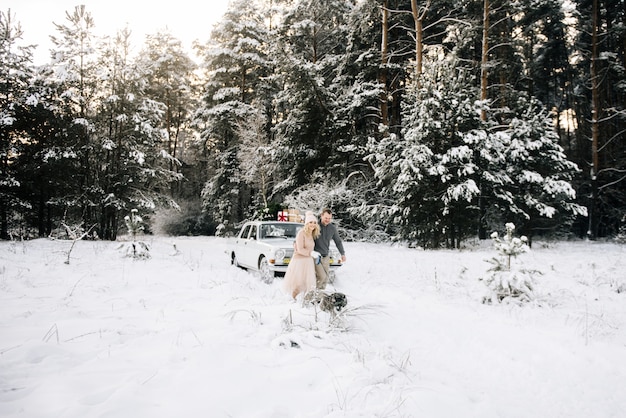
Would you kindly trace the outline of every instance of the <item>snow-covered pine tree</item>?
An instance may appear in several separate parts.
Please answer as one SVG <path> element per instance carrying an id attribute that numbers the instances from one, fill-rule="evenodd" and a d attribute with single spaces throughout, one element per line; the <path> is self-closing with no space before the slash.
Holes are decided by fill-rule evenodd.
<path id="1" fill-rule="evenodd" d="M 532 235 L 538 231 L 560 228 L 571 223 L 576 216 L 586 216 L 586 208 L 575 203 L 576 194 L 571 182 L 579 171 L 578 166 L 569 160 L 558 143 L 558 137 L 551 117 L 537 100 L 520 95 L 515 108 L 500 112 L 506 115 L 504 129 L 494 129 L 486 136 L 478 140 L 477 144 L 480 148 L 480 166 L 482 190 L 489 203 L 486 219 L 490 227 L 505 219 L 510 219 L 531 241 Z"/>
<path id="2" fill-rule="evenodd" d="M 373 189 L 374 180 L 370 169 L 364 159 L 367 154 L 368 137 L 380 137 L 379 125 L 381 121 L 380 109 L 381 97 L 386 94 L 383 84 L 379 79 L 381 68 L 381 53 L 380 49 L 381 25 L 377 23 L 380 18 L 380 2 L 376 0 L 357 1 L 351 9 L 346 20 L 346 32 L 345 51 L 338 58 L 335 68 L 335 76 L 328 86 L 334 97 L 332 135 L 332 147 L 324 168 L 317 174 L 323 174 L 326 182 L 344 186 L 350 191 L 352 186 L 357 187 L 359 194 L 364 181 Z M 346 206 L 345 211 L 352 210 L 356 206 Z M 340 212 L 345 209 L 334 207 Z M 354 175 L 355 171 L 363 174 Z"/>
<path id="3" fill-rule="evenodd" d="M 0 147 L 0 239 L 9 239 L 9 219 L 20 216 L 24 209 L 29 208 L 30 204 L 20 197 L 21 184 L 18 171 L 20 167 L 16 162 L 28 145 L 21 137 L 21 132 L 27 129 L 26 125 L 32 124 L 32 118 L 27 118 L 30 108 L 37 102 L 30 96 L 30 78 L 34 75 L 29 65 L 32 60 L 32 54 L 33 46 L 24 46 L 18 44 L 23 34 L 19 24 L 14 21 L 15 16 L 9 12 L 0 11 L 0 81 Z"/>
<path id="4" fill-rule="evenodd" d="M 401 136 L 390 135 L 380 140 L 370 142 L 370 154 L 367 159 L 371 163 L 383 195 L 383 201 L 371 207 L 371 215 L 382 217 L 398 228 L 398 238 L 417 242 L 423 246 L 458 245 L 459 240 L 475 232 L 476 203 L 479 192 L 477 184 L 478 170 L 475 161 L 474 139 L 481 127 L 476 100 L 477 94 L 471 83 L 469 72 L 457 66 L 452 59 L 427 64 L 418 84 L 413 84 L 406 97 L 407 106 L 403 117 L 404 125 Z"/>
<path id="5" fill-rule="evenodd" d="M 238 152 L 238 158 L 241 163 L 242 179 L 251 186 L 252 190 L 257 196 L 252 198 L 255 203 L 264 209 L 269 207 L 275 181 L 275 176 L 276 166 L 275 159 L 276 151 L 267 132 L 267 117 L 258 107 L 254 107 L 255 113 L 251 114 L 246 120 L 241 121 L 237 128 L 237 134 L 241 139 L 241 145 Z"/>
<path id="6" fill-rule="evenodd" d="M 379 141 L 372 141 L 368 158 L 374 169 L 382 195 L 381 202 L 371 207 L 371 215 L 381 216 L 398 229 L 400 238 L 415 241 L 427 246 L 458 246 L 459 240 L 475 234 L 481 222 L 493 225 L 508 219 L 518 223 L 527 236 L 534 230 L 566 224 L 576 216 L 585 214 L 585 208 L 575 203 L 575 192 L 570 182 L 578 171 L 576 165 L 568 160 L 559 144 L 551 119 L 539 102 L 520 95 L 515 108 L 497 111 L 498 121 L 491 119 L 484 123 L 479 114 L 487 105 L 476 100 L 477 92 L 469 72 L 449 58 L 426 65 L 417 90 L 409 90 L 406 99 L 408 104 L 404 114 L 404 126 L 401 137 L 389 136 Z M 487 208 L 484 213 L 480 211 L 481 206 Z"/>
<path id="7" fill-rule="evenodd" d="M 377 136 L 380 119 L 380 98 L 384 91 L 382 84 L 378 79 L 381 65 L 380 48 L 381 24 L 372 24 L 380 19 L 380 1 L 375 0 L 357 1 L 347 12 L 345 24 L 345 48 L 343 53 L 338 56 L 334 68 L 334 76 L 328 85 L 329 90 L 333 95 L 332 145 L 323 170 L 330 183 L 350 185 L 344 181 L 357 170 L 370 175 L 370 171 L 363 160 L 367 152 L 366 146 L 368 137 Z M 363 180 L 363 176 L 358 176 L 361 185 Z"/>
<path id="8" fill-rule="evenodd" d="M 190 142 L 193 138 L 194 134 L 190 126 L 192 115 L 197 105 L 197 96 L 195 92 L 198 86 L 194 72 L 197 66 L 185 50 L 180 40 L 176 38 L 167 30 L 162 30 L 154 34 L 147 36 L 140 58 L 140 64 L 143 70 L 145 81 L 145 94 L 153 100 L 163 103 L 165 112 L 161 120 L 160 128 L 164 130 L 165 137 L 160 145 L 161 149 L 170 157 L 167 161 L 165 168 L 172 171 L 179 172 L 180 163 L 177 161 L 186 148 L 186 141 Z M 172 191 L 177 191 L 176 184 L 172 184 Z"/>
<path id="9" fill-rule="evenodd" d="M 499 254 L 504 258 L 504 265 L 501 269 L 511 270 L 511 259 L 526 252 L 530 249 L 527 244 L 528 240 L 526 236 L 522 236 L 519 238 L 514 237 L 515 224 L 511 223 L 505 224 L 506 233 L 501 239 L 497 231 L 491 234 L 491 238 L 494 243 L 494 247 Z"/>
<path id="10" fill-rule="evenodd" d="M 113 41 L 103 49 L 98 62 L 99 67 L 107 70 L 110 76 L 100 81 L 103 98 L 100 102 L 95 120 L 93 137 L 97 139 L 92 149 L 100 164 L 94 164 L 101 194 L 99 202 L 101 237 L 115 240 L 121 215 L 129 207 L 137 207 L 149 212 L 159 207 L 178 207 L 170 195 L 170 185 L 181 179 L 181 175 L 171 168 L 179 163 L 167 150 L 167 131 L 163 125 L 167 108 L 154 93 L 148 94 L 145 81 L 149 74 L 145 60 L 141 55 L 136 61 L 130 58 L 130 31 L 126 29 L 119 32 Z M 156 55 L 151 56 L 157 61 Z"/>
<path id="11" fill-rule="evenodd" d="M 242 183 L 241 179 L 240 162 L 237 157 L 238 146 L 233 146 L 215 155 L 215 167 L 212 171 L 213 175 L 205 184 L 201 194 L 203 207 L 209 212 L 212 217 L 218 224 L 216 234 L 221 235 L 231 233 L 236 229 L 235 223 L 241 216 L 240 208 L 236 206 L 241 199 L 241 189 Z"/>
<path id="12" fill-rule="evenodd" d="M 256 100 L 264 105 L 271 95 L 270 77 L 273 73 L 273 65 L 267 54 L 270 41 L 264 18 L 256 2 L 238 0 L 230 3 L 228 9 L 223 18 L 213 29 L 209 42 L 199 48 L 204 60 L 203 67 L 207 72 L 208 80 L 205 86 L 201 104 L 196 114 L 196 124 L 201 130 L 201 136 L 208 154 L 208 179 L 202 192 L 203 208 L 220 226 L 217 231 L 233 231 L 236 222 L 244 218 L 246 210 L 250 205 L 250 197 L 249 186 L 243 181 L 239 156 L 241 141 L 237 127 L 260 109 L 253 109 L 252 104 Z M 265 112 L 266 117 L 271 118 L 271 112 Z"/>
<path id="13" fill-rule="evenodd" d="M 131 243 L 127 246 L 126 253 L 127 256 L 137 259 L 146 259 L 151 258 L 149 245 L 142 241 L 137 241 L 137 235 L 141 233 L 144 229 L 142 217 L 138 213 L 138 209 L 132 209 L 130 215 L 125 216 L 124 220 L 129 234 L 131 237 Z"/>
<path id="14" fill-rule="evenodd" d="M 529 302 L 535 298 L 534 292 L 535 286 L 534 276 L 540 273 L 537 271 L 531 271 L 510 262 L 514 259 L 529 250 L 527 237 L 523 236 L 519 237 L 514 237 L 515 226 L 512 222 L 505 225 L 506 232 L 504 236 L 500 237 L 498 232 L 492 232 L 491 237 L 494 244 L 494 248 L 498 253 L 498 257 L 488 260 L 493 266 L 489 271 L 487 276 L 482 279 L 489 290 L 489 294 L 483 297 L 483 303 L 516 302 Z"/>
<path id="15" fill-rule="evenodd" d="M 98 220 L 93 208 L 99 204 L 101 196 L 94 168 L 98 161 L 98 156 L 94 155 L 93 149 L 97 146 L 94 136 L 94 119 L 102 92 L 99 87 L 99 69 L 97 65 L 96 46 L 97 38 L 94 33 L 95 22 L 91 14 L 84 5 L 74 7 L 71 12 L 66 12 L 66 20 L 64 24 L 55 24 L 57 34 L 50 37 L 54 46 L 51 52 L 51 66 L 53 73 L 49 80 L 57 85 L 56 95 L 62 117 L 70 122 L 54 146 L 61 152 L 52 152 L 53 157 L 63 159 L 66 167 L 66 183 L 63 188 L 64 194 L 50 200 L 57 206 L 68 211 L 67 216 L 71 219 L 81 220 L 85 225 L 90 225 Z"/>
<path id="16" fill-rule="evenodd" d="M 130 234 L 132 240 L 135 241 L 138 234 L 144 231 L 143 220 L 139 214 L 137 209 L 132 209 L 130 215 L 125 216 L 124 220 L 129 234 Z"/>
<path id="17" fill-rule="evenodd" d="M 278 146 L 281 151 L 279 162 L 281 182 L 277 183 L 276 192 L 287 194 L 294 189 L 309 182 L 316 170 L 324 172 L 330 157 L 334 152 L 335 136 L 342 132 L 336 121 L 338 105 L 336 98 L 339 90 L 336 85 L 337 67 L 346 49 L 347 28 L 346 21 L 352 7 L 351 2 L 340 0 L 317 1 L 313 0 L 297 0 L 286 5 L 277 34 L 278 39 L 272 45 L 281 89 L 275 99 L 276 111 L 281 116 L 275 128 L 281 141 Z"/>

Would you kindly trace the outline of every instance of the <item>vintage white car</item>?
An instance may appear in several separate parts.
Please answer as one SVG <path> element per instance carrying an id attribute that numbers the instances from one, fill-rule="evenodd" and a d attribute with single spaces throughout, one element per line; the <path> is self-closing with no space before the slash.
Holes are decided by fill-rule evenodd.
<path id="1" fill-rule="evenodd" d="M 250 221 L 243 225 L 236 239 L 230 254 L 232 264 L 239 267 L 259 272 L 263 280 L 270 282 L 276 276 L 283 276 L 294 253 L 294 243 L 297 232 L 302 228 L 304 224 L 296 222 L 268 221 Z M 332 247 L 331 243 L 331 263 L 330 280 L 334 279 L 334 271 L 341 266 L 341 257 L 336 248 Z"/>

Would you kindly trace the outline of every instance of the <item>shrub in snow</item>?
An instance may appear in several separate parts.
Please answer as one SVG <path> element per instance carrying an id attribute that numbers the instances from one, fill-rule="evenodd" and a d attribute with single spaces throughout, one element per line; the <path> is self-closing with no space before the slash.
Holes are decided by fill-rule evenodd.
<path id="1" fill-rule="evenodd" d="M 618 234 L 615 238 L 616 242 L 622 244 L 626 243 L 626 224 L 622 224 L 624 225 L 620 226 Z M 626 216 L 625 216 L 622 221 L 622 222 L 626 222 Z"/>
<path id="2" fill-rule="evenodd" d="M 491 235 L 491 239 L 493 240 L 495 249 L 499 252 L 506 262 L 506 269 L 510 271 L 511 265 L 511 258 L 526 252 L 530 249 L 527 244 L 527 237 L 523 236 L 519 238 L 514 237 L 513 232 L 516 226 L 512 223 L 508 223 L 505 225 L 506 231 L 506 235 L 500 239 L 498 232 L 493 232 Z"/>
<path id="3" fill-rule="evenodd" d="M 127 248 L 126 252 L 127 256 L 134 258 L 144 258 L 142 259 L 150 258 L 149 247 L 145 242 L 136 242 L 136 236 L 144 230 L 142 218 L 138 214 L 136 209 L 132 209 L 130 216 L 125 216 L 124 220 L 129 233 L 132 238 L 132 242 Z"/>
<path id="4" fill-rule="evenodd" d="M 626 283 L 621 283 L 617 281 L 613 281 L 611 284 L 611 286 L 616 292 L 620 294 L 622 293 L 626 293 Z"/>
<path id="5" fill-rule="evenodd" d="M 68 238 L 72 240 L 72 244 L 70 248 L 67 252 L 67 258 L 64 264 L 70 264 L 71 253 L 77 241 L 83 239 L 88 236 L 91 230 L 95 225 L 92 226 L 89 230 L 85 231 L 82 226 L 82 223 L 72 228 L 63 222 L 62 221 L 62 226 L 65 228 Z"/>
<path id="6" fill-rule="evenodd" d="M 138 209 L 132 209 L 130 216 L 126 215 L 124 219 L 129 233 L 134 241 L 137 234 L 144 230 L 142 218 L 138 214 Z"/>
<path id="7" fill-rule="evenodd" d="M 202 211 L 201 202 L 191 199 L 180 201 L 178 207 L 169 207 L 157 209 L 151 217 L 150 222 L 150 229 L 156 235 L 183 236 L 215 235 L 215 225 L 207 212 Z"/>
<path id="8" fill-rule="evenodd" d="M 227 230 L 226 226 L 222 223 L 220 223 L 216 228 L 215 236 L 220 237 L 226 236 Z"/>
<path id="9" fill-rule="evenodd" d="M 501 238 L 497 232 L 492 233 L 491 238 L 499 255 L 488 261 L 494 265 L 489 270 L 489 274 L 483 280 L 489 289 L 489 294 L 483 298 L 483 303 L 510 301 L 529 301 L 533 299 L 534 280 L 533 275 L 536 271 L 528 270 L 512 265 L 511 261 L 519 255 L 528 251 L 527 239 L 524 235 L 519 238 L 513 236 L 513 232 L 515 228 L 514 224 L 508 222 L 505 226 L 506 230 L 506 234 Z"/>

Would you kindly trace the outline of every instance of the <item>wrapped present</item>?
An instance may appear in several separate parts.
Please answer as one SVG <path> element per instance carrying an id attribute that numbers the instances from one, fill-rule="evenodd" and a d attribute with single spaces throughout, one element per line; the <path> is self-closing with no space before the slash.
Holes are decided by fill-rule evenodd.
<path id="1" fill-rule="evenodd" d="M 288 209 L 288 218 L 290 222 L 298 222 L 302 221 L 300 220 L 301 216 L 300 215 L 300 211 L 297 209 Z"/>
<path id="2" fill-rule="evenodd" d="M 289 213 L 286 211 L 278 211 L 277 218 L 278 221 L 282 221 L 284 222 L 288 221 L 289 217 Z"/>

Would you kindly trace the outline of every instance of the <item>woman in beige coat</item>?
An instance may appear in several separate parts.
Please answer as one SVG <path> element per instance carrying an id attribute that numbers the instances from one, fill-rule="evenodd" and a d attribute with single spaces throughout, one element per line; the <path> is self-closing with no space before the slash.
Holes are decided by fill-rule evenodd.
<path id="1" fill-rule="evenodd" d="M 305 293 L 316 288 L 315 260 L 319 258 L 319 253 L 314 251 L 315 242 L 313 241 L 320 235 L 320 228 L 318 224 L 317 219 L 312 212 L 307 212 L 305 218 L 305 223 L 302 229 L 298 233 L 294 245 L 294 254 L 288 266 L 284 280 L 284 291 L 294 299 L 301 293 Z"/>

